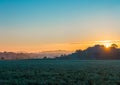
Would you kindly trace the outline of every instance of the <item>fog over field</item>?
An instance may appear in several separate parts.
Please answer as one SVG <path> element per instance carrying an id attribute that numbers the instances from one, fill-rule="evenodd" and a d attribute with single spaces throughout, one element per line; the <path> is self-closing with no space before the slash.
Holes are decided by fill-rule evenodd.
<path id="1" fill-rule="evenodd" d="M 34 53 L 20 52 L 0 52 L 0 59 L 3 60 L 7 60 L 20 59 L 40 59 L 45 57 L 48 58 L 54 58 L 58 56 L 65 55 L 72 53 L 71 51 L 60 50 L 57 50 L 53 51 L 46 51 Z"/>

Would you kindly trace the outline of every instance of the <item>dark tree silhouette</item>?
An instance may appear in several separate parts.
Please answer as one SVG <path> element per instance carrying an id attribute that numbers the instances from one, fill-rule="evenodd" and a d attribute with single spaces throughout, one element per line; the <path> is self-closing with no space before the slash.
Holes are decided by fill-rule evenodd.
<path id="1" fill-rule="evenodd" d="M 81 50 L 76 50 L 75 53 L 81 53 L 83 51 Z"/>
<path id="2" fill-rule="evenodd" d="M 112 44 L 111 47 L 114 48 L 118 48 L 118 45 L 116 44 Z"/>
<path id="3" fill-rule="evenodd" d="M 100 58 L 100 60 L 111 59 L 120 59 L 120 50 L 116 44 L 112 44 L 110 48 L 109 49 L 105 49 L 107 48 L 103 45 L 96 45 L 92 47 L 88 47 L 87 49 L 82 51 L 83 50 L 77 50 L 73 53 L 71 54 L 58 57 L 55 59 L 78 59 L 83 60 L 90 59 L 91 61 L 91 59 L 95 60 L 99 60 Z"/>
<path id="4" fill-rule="evenodd" d="M 4 57 L 1 57 L 1 60 L 4 60 Z"/>

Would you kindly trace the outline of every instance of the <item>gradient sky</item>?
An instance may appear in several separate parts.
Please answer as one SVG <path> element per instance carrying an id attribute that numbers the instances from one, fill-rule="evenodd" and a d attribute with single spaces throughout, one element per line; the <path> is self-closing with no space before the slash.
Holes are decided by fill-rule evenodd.
<path id="1" fill-rule="evenodd" d="M 22 51 L 33 52 L 37 51 L 60 50 L 71 50 L 80 49 L 78 48 L 84 49 L 87 47 L 97 43 L 106 40 L 111 40 L 111 42 L 118 41 L 119 41 L 120 37 L 120 0 L 0 0 L 0 51 Z"/>

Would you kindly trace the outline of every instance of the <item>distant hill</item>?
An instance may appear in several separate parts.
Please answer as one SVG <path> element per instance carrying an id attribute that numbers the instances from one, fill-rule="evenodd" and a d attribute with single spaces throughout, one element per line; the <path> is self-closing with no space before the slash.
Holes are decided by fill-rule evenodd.
<path id="1" fill-rule="evenodd" d="M 45 56 L 49 58 L 54 58 L 54 57 L 66 54 L 68 54 L 73 53 L 71 51 L 61 50 L 54 50 L 52 51 L 45 51 L 38 53 L 36 54 L 38 54 L 38 58 L 41 57 L 45 57 Z"/>
<path id="2" fill-rule="evenodd" d="M 45 57 L 48 58 L 53 58 L 57 56 L 59 56 L 63 54 L 70 54 L 71 52 L 70 51 L 60 50 L 56 50 L 54 51 L 45 51 L 37 53 L 22 53 L 8 52 L 0 52 L 0 58 L 1 60 L 5 60 L 18 59 L 40 59 Z"/>
<path id="3" fill-rule="evenodd" d="M 74 53 L 66 55 L 62 55 L 55 58 L 56 59 L 64 59 L 71 60 L 75 59 L 82 60 L 103 60 L 116 59 L 120 59 L 120 49 L 116 47 L 118 46 L 116 44 L 112 44 L 111 47 L 107 48 L 103 45 L 96 45 L 92 47 L 89 47 L 85 50 L 76 50 Z"/>

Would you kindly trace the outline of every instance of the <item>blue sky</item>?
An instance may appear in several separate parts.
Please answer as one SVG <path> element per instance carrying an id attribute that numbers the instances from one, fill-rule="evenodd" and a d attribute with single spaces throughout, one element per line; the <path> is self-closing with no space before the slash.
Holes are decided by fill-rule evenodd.
<path id="1" fill-rule="evenodd" d="M 1 42 L 0 46 L 2 47 L 1 50 L 7 50 L 11 51 L 20 50 L 32 50 L 33 48 L 38 51 L 39 50 L 44 50 L 44 49 L 48 50 L 64 49 L 66 50 L 74 48 L 75 49 L 88 47 L 83 45 L 75 46 L 71 46 L 73 47 L 68 46 L 69 43 L 80 42 L 86 42 L 102 40 L 119 40 L 120 32 L 120 24 L 119 26 L 120 18 L 120 0 L 0 0 L 0 36 Z M 51 47 L 51 46 L 55 48 L 53 49 Z"/>

